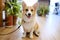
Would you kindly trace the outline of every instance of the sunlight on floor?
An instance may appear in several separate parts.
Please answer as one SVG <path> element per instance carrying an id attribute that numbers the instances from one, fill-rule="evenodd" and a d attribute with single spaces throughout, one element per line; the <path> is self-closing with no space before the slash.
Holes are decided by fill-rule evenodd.
<path id="1" fill-rule="evenodd" d="M 41 40 L 60 40 L 60 16 L 56 15 L 50 15 L 47 20 L 46 23 L 45 27 L 41 30 Z"/>

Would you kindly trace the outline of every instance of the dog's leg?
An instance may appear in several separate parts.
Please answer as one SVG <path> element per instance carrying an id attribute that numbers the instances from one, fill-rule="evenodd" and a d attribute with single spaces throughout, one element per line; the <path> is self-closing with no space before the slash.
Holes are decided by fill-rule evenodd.
<path id="1" fill-rule="evenodd" d="M 37 23 L 35 26 L 34 34 L 38 37 L 40 36 L 40 28 Z"/>
<path id="2" fill-rule="evenodd" d="M 24 32 L 23 35 L 23 37 L 26 37 L 26 32 Z"/>
<path id="3" fill-rule="evenodd" d="M 40 35 L 40 31 L 34 31 L 34 33 L 38 38 Z"/>
<path id="4" fill-rule="evenodd" d="M 30 33 L 30 38 L 33 38 L 33 34 L 34 28 Z"/>
<path id="5" fill-rule="evenodd" d="M 37 37 L 41 36 L 40 35 L 40 28 L 38 26 L 38 30 L 37 28 L 34 32 Z"/>

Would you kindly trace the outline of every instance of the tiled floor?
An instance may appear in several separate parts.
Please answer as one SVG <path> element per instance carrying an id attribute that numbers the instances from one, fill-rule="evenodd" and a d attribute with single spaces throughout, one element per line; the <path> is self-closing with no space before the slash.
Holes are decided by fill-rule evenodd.
<path id="1" fill-rule="evenodd" d="M 55 15 L 51 15 L 51 16 L 46 17 L 48 18 L 42 17 L 36 17 L 38 18 L 38 22 L 41 27 L 41 31 L 40 29 L 41 33 L 40 31 L 40 37 L 33 36 L 35 37 L 33 39 L 27 38 L 29 37 L 24 38 L 20 38 L 22 37 L 22 27 L 18 29 L 18 30 L 11 34 L 7 35 L 0 35 L 0 40 L 60 40 L 60 16 Z M 0 31 L 1 34 L 3 31 L 1 31 L 2 29 L 1 27 Z M 13 27 L 13 31 L 15 28 L 16 27 Z M 4 33 L 9 32 L 9 30 L 7 31 Z M 5 30 L 4 27 L 3 30 Z M 12 29 L 12 28 L 11 27 L 11 29 Z"/>

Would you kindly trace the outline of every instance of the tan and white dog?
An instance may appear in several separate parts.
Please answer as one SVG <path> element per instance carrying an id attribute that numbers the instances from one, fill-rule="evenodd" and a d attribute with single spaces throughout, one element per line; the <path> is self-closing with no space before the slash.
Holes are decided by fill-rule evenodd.
<path id="1" fill-rule="evenodd" d="M 25 37 L 27 32 L 31 33 L 30 34 L 30 36 L 28 37 L 33 38 L 33 32 L 35 32 L 37 36 L 38 35 L 39 37 L 39 31 L 40 33 L 39 27 L 36 21 L 36 12 L 38 5 L 38 3 L 36 3 L 32 6 L 27 6 L 25 2 L 22 2 L 23 11 L 22 16 L 22 25 L 24 30 L 23 37 Z"/>

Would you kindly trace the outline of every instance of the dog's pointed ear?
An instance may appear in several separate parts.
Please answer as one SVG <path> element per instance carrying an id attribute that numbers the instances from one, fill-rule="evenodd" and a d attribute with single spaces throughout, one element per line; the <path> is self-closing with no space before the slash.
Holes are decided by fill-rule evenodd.
<path id="1" fill-rule="evenodd" d="M 38 2 L 33 5 L 34 9 L 37 9 L 38 5 Z"/>
<path id="2" fill-rule="evenodd" d="M 23 0 L 22 5 L 23 8 L 26 7 L 26 4 Z"/>

